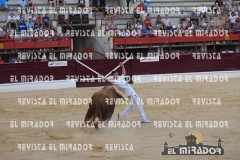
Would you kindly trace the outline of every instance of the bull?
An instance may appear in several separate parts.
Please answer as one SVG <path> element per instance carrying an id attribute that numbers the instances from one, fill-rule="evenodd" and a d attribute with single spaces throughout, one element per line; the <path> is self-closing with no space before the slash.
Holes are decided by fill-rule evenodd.
<path id="1" fill-rule="evenodd" d="M 89 123 L 95 122 L 95 123 L 94 124 L 95 128 L 98 129 L 98 120 L 96 123 L 95 121 L 95 118 L 98 118 L 100 122 L 101 123 L 110 120 L 114 112 L 115 106 L 115 99 L 117 98 L 122 98 L 124 101 L 124 98 L 120 93 L 116 92 L 115 88 L 112 86 L 105 86 L 99 91 L 93 94 L 92 98 L 92 102 L 89 105 L 89 107 L 85 117 L 85 123 Z M 110 101 L 106 101 L 110 99 L 114 99 L 111 103 L 107 103 Z"/>

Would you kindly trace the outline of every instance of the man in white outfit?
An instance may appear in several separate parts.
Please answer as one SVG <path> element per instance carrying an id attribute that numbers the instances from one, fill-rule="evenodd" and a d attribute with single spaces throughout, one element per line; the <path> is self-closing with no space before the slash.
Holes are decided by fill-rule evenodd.
<path id="1" fill-rule="evenodd" d="M 134 90 L 128 82 L 126 82 L 124 78 L 125 78 L 126 73 L 124 65 L 123 66 L 122 62 L 119 64 L 122 68 L 122 74 L 120 77 L 116 71 L 113 71 L 112 74 L 114 79 L 112 80 L 107 79 L 109 78 L 104 78 L 103 76 L 103 79 L 113 84 L 114 85 L 126 95 L 129 99 L 131 101 L 129 106 L 121 113 L 118 114 L 118 121 L 122 119 L 137 105 L 138 113 L 141 119 L 141 123 L 150 123 L 150 121 L 146 119 L 145 113 L 144 112 L 143 107 L 140 100 L 138 96 Z"/>

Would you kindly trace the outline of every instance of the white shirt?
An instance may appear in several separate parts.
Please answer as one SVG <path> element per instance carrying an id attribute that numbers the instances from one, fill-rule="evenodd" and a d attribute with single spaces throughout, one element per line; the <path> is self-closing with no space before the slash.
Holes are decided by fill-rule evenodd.
<path id="1" fill-rule="evenodd" d="M 115 80 L 113 81 L 113 85 L 114 85 L 120 90 L 128 96 L 136 92 L 134 90 L 129 83 L 125 81 L 124 77 L 125 79 L 125 77 L 126 76 L 122 75 L 120 76 Z"/>
<path id="2" fill-rule="evenodd" d="M 28 19 L 28 21 L 31 17 L 32 21 L 36 21 L 36 17 L 34 16 L 35 17 L 30 16 Z"/>
<path id="3" fill-rule="evenodd" d="M 201 13 L 207 12 L 207 7 L 206 6 L 203 6 L 199 7 L 199 12 L 203 12 Z"/>
<path id="4" fill-rule="evenodd" d="M 182 18 L 186 17 L 186 13 L 184 11 L 183 13 L 181 12 L 180 11 L 179 16 Z"/>
<path id="5" fill-rule="evenodd" d="M 231 23 L 235 23 L 235 22 L 237 18 L 237 16 L 231 16 L 229 17 L 231 22 Z"/>
<path id="6" fill-rule="evenodd" d="M 11 21 L 12 21 L 16 20 L 16 17 L 15 16 L 11 17 L 11 14 L 8 18 L 8 22 Z"/>

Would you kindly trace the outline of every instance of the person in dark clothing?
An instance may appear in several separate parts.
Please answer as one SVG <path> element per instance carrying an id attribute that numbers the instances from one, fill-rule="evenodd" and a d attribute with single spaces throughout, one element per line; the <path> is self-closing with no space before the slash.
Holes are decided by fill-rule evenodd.
<path id="1" fill-rule="evenodd" d="M 92 0 L 92 5 L 94 9 L 95 6 L 97 10 L 98 6 L 98 0 Z"/>
<path id="2" fill-rule="evenodd" d="M 100 2 L 100 9 L 101 11 L 105 11 L 105 4 L 106 6 L 105 0 L 99 0 Z"/>
<path id="3" fill-rule="evenodd" d="M 130 0 L 126 0 L 127 6 L 127 10 L 129 13 L 129 4 Z"/>

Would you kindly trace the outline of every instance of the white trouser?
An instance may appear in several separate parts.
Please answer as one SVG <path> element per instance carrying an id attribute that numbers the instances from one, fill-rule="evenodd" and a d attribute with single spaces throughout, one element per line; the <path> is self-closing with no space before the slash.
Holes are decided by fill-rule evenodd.
<path id="1" fill-rule="evenodd" d="M 146 118 L 143 107 L 141 103 L 140 99 L 135 92 L 133 92 L 129 95 L 131 98 L 131 99 L 129 98 L 130 105 L 121 113 L 120 113 L 119 117 L 120 115 L 119 120 L 120 120 L 126 116 L 130 111 L 132 111 L 135 106 L 137 106 L 138 113 L 141 119 L 141 121 L 142 121 L 146 120 Z"/>

